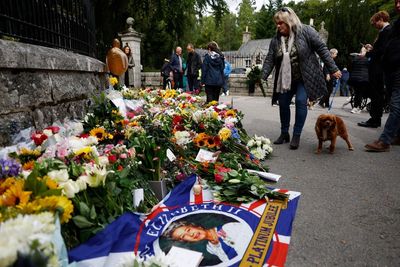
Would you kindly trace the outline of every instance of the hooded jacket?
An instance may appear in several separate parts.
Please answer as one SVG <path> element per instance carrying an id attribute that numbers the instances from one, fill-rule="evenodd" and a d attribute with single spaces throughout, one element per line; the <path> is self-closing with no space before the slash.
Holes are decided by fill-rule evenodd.
<path id="1" fill-rule="evenodd" d="M 202 65 L 202 72 L 201 83 L 212 86 L 222 86 L 224 83 L 224 70 L 225 66 L 224 63 L 224 56 L 214 51 L 210 51 L 212 52 L 206 54 Z"/>
<path id="2" fill-rule="evenodd" d="M 339 70 L 331 56 L 330 53 L 325 44 L 319 36 L 315 29 L 308 25 L 303 24 L 301 29 L 298 32 L 295 37 L 294 45 L 296 46 L 298 52 L 301 76 L 309 99 L 314 100 L 326 94 L 327 90 L 324 76 L 316 54 L 318 54 L 331 74 Z M 263 79 L 266 80 L 274 68 L 276 68 L 275 82 L 277 79 L 281 63 L 281 60 L 278 56 L 278 52 L 281 45 L 280 39 L 281 35 L 278 33 L 271 41 L 268 53 L 265 59 L 263 67 Z M 276 92 L 276 81 L 274 84 L 274 92 Z"/>

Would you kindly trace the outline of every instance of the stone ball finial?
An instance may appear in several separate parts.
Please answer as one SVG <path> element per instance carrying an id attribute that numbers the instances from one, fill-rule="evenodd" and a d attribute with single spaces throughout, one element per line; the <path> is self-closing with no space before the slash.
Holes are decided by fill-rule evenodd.
<path id="1" fill-rule="evenodd" d="M 132 32 L 134 31 L 132 25 L 133 27 L 134 19 L 132 17 L 128 17 L 126 20 L 126 22 L 128 26 L 128 31 Z"/>

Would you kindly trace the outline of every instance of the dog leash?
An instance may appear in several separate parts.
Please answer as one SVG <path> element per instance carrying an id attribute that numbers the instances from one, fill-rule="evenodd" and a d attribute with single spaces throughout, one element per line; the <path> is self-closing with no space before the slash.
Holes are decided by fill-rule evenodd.
<path id="1" fill-rule="evenodd" d="M 336 84 L 333 91 L 333 95 L 330 102 L 328 109 L 328 112 L 329 114 L 332 108 L 334 98 L 338 90 L 339 90 L 340 84 L 339 80 L 336 80 Z"/>

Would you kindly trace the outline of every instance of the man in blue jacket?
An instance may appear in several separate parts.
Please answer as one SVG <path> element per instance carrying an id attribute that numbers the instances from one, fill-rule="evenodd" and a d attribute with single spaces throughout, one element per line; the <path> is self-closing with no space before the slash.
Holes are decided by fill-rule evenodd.
<path id="1" fill-rule="evenodd" d="M 172 56 L 170 61 L 170 65 L 172 69 L 173 73 L 174 85 L 174 89 L 183 88 L 183 73 L 182 54 L 182 48 L 178 46 L 178 48 L 177 46 L 175 52 Z"/>

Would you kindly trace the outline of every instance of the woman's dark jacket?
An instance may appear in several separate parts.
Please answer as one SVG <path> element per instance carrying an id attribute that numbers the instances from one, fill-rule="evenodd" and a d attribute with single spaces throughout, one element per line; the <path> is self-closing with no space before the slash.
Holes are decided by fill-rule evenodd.
<path id="1" fill-rule="evenodd" d="M 315 29 L 308 25 L 303 24 L 301 30 L 296 34 L 294 44 L 296 47 L 298 52 L 301 75 L 309 99 L 314 100 L 322 96 L 327 93 L 327 90 L 325 80 L 321 66 L 318 61 L 316 53 L 317 53 L 331 73 L 334 73 L 339 70 L 331 56 L 329 51 L 324 43 Z M 271 41 L 268 53 L 265 59 L 263 67 L 263 79 L 266 80 L 274 68 L 275 66 L 275 81 L 277 80 L 282 58 L 277 56 L 281 45 L 281 35 L 278 33 Z M 276 92 L 276 81 L 274 84 L 274 92 Z"/>
<path id="2" fill-rule="evenodd" d="M 212 86 L 222 86 L 224 83 L 224 56 L 221 54 L 215 53 L 209 54 L 211 53 L 207 53 L 205 56 L 202 66 L 202 72 L 201 83 Z"/>
<path id="3" fill-rule="evenodd" d="M 349 85 L 357 87 L 369 82 L 369 63 L 370 65 L 368 58 L 364 56 L 360 56 L 356 55 L 352 60 L 352 62 L 350 76 L 348 83 Z"/>

